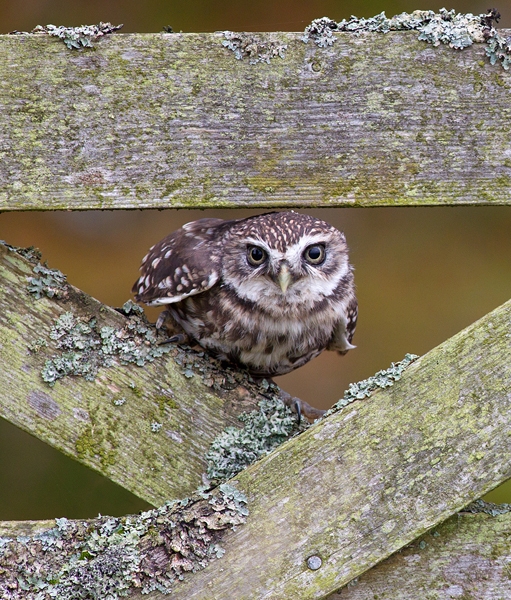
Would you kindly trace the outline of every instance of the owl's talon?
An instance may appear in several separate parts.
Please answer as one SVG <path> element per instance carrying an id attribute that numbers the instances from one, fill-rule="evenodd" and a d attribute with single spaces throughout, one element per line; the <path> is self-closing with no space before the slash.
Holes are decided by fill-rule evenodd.
<path id="1" fill-rule="evenodd" d="M 299 423 L 303 415 L 310 423 L 322 417 L 326 412 L 325 410 L 318 409 L 312 406 L 306 402 L 297 398 L 293 398 L 296 401 L 293 408 L 296 410 L 298 417 L 298 421 Z"/>
<path id="2" fill-rule="evenodd" d="M 296 411 L 297 419 L 297 423 L 300 424 L 301 422 L 301 407 L 300 402 L 298 398 L 293 398 L 293 403 L 292 410 Z"/>
<path id="3" fill-rule="evenodd" d="M 183 334 L 177 334 L 159 342 L 158 341 L 158 345 L 162 345 L 170 343 L 177 344 L 181 344 L 186 342 L 187 341 L 187 337 Z"/>
<path id="4" fill-rule="evenodd" d="M 158 318 L 155 325 L 156 329 L 159 330 L 163 328 L 166 320 L 170 317 L 171 317 L 171 315 L 168 310 L 163 310 L 158 317 Z"/>
<path id="5" fill-rule="evenodd" d="M 283 402 L 297 414 L 297 420 L 300 424 L 302 417 L 304 417 L 311 422 L 323 416 L 326 411 L 315 408 L 306 402 L 296 397 L 291 396 L 288 392 L 280 389 L 280 397 Z"/>

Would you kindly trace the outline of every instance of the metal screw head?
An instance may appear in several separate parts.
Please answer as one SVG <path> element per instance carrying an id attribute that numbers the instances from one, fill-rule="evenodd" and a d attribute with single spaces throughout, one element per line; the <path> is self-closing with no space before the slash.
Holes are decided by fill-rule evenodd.
<path id="1" fill-rule="evenodd" d="M 307 558 L 307 565 L 309 569 L 314 570 L 318 570 L 322 565 L 322 561 L 320 557 L 316 555 L 313 555 Z"/>

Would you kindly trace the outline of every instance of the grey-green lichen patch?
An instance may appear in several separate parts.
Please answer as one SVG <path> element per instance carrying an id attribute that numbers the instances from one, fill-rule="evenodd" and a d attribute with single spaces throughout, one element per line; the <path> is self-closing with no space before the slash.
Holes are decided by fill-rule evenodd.
<path id="1" fill-rule="evenodd" d="M 116 406 L 123 406 L 126 402 L 126 397 L 124 396 L 119 395 L 112 400 L 113 405 Z"/>
<path id="2" fill-rule="evenodd" d="M 30 262 L 34 264 L 39 264 L 42 255 L 38 248 L 32 246 L 25 248 L 14 246 L 7 243 L 3 240 L 0 240 L 0 244 L 7 248 L 10 252 L 14 252 L 18 254 Z"/>
<path id="3" fill-rule="evenodd" d="M 63 313 L 53 324 L 49 336 L 53 342 L 57 351 L 44 365 L 41 374 L 44 381 L 53 386 L 57 380 L 70 375 L 81 376 L 90 381 L 94 380 L 100 367 L 110 367 L 117 359 L 123 364 L 134 364 L 142 366 L 169 352 L 171 348 L 167 345 L 159 345 L 155 330 L 145 320 L 142 309 L 129 300 L 121 310 L 128 318 L 125 327 L 117 328 L 109 326 L 99 326 L 95 317 L 84 321 L 70 312 Z"/>
<path id="4" fill-rule="evenodd" d="M 66 275 L 58 270 L 48 268 L 47 264 L 38 264 L 34 266 L 33 271 L 38 277 L 28 277 L 28 290 L 37 300 L 45 296 L 51 298 L 64 299 L 68 294 L 68 288 L 66 279 Z"/>
<path id="5" fill-rule="evenodd" d="M 204 351 L 198 351 L 184 344 L 179 346 L 173 345 L 169 345 L 170 353 L 175 363 L 180 366 L 181 373 L 188 379 L 195 377 L 199 377 L 204 385 L 220 393 L 225 390 L 231 390 L 241 385 L 253 384 L 257 385 L 245 371 L 227 364 L 223 364 L 213 356 Z"/>
<path id="6" fill-rule="evenodd" d="M 247 57 L 251 65 L 261 62 L 269 64 L 271 59 L 278 57 L 284 58 L 287 45 L 271 41 L 261 39 L 254 34 L 238 33 L 230 31 L 223 31 L 224 38 L 222 45 L 233 52 L 236 59 L 241 60 Z"/>
<path id="7" fill-rule="evenodd" d="M 260 402 L 258 410 L 242 414 L 238 417 L 244 424 L 244 428 L 230 427 L 214 439 L 206 456 L 207 464 L 207 477 L 213 481 L 222 481 L 230 478 L 263 456 L 269 453 L 289 438 L 307 428 L 308 424 L 298 422 L 297 417 L 276 395 Z M 275 385 L 269 383 L 269 388 Z"/>
<path id="8" fill-rule="evenodd" d="M 91 318 L 87 323 L 76 317 L 70 312 L 66 312 L 57 319 L 51 329 L 49 336 L 54 342 L 56 347 L 60 352 L 47 360 L 41 373 L 43 380 L 53 386 L 57 380 L 68 375 L 75 375 L 82 376 L 91 381 L 95 379 L 100 366 L 106 365 L 106 358 L 100 353 L 101 343 L 101 338 L 97 331 L 95 318 Z"/>
<path id="9" fill-rule="evenodd" d="M 488 38 L 487 42 L 486 53 L 489 58 L 492 65 L 493 65 L 499 61 L 505 70 L 509 70 L 511 62 L 511 38 L 509 37 L 505 38 L 497 32 L 495 31 L 494 35 Z"/>
<path id="10" fill-rule="evenodd" d="M 185 573 L 203 569 L 211 559 L 222 557 L 223 551 L 219 543 L 224 532 L 244 523 L 248 514 L 245 496 L 233 486 L 225 484 L 213 491 L 200 491 L 192 497 L 180 501 L 168 502 L 162 507 L 135 515 L 118 518 L 101 516 L 91 521 L 71 521 L 65 518 L 57 519 L 55 527 L 32 537 L 0 538 L 0 597 L 6 600 L 20 600 L 25 598 L 71 600 L 81 598 L 93 600 L 116 600 L 127 595 L 136 588 L 146 593 L 156 590 L 167 595 Z"/>
<path id="11" fill-rule="evenodd" d="M 487 502 L 480 499 L 473 502 L 464 508 L 462 512 L 479 513 L 484 513 L 488 514 L 492 516 L 497 516 L 502 514 L 506 514 L 511 512 L 511 504 L 506 503 L 498 504 Z"/>
<path id="12" fill-rule="evenodd" d="M 418 355 L 407 353 L 402 361 L 396 363 L 392 363 L 388 369 L 378 371 L 375 375 L 359 382 L 350 384 L 348 390 L 345 391 L 343 397 L 323 416 L 327 416 L 340 410 L 355 401 L 363 399 L 371 396 L 373 392 L 380 388 L 383 389 L 391 386 L 400 379 L 403 372 L 410 364 L 419 358 Z"/>
<path id="13" fill-rule="evenodd" d="M 152 421 L 150 426 L 151 430 L 153 433 L 157 433 L 162 429 L 163 425 L 163 424 L 156 421 Z"/>
<path id="14" fill-rule="evenodd" d="M 26 248 L 19 247 L 8 244 L 4 241 L 0 239 L 0 244 L 7 248 L 11 252 L 15 252 L 33 264 L 33 272 L 38 276 L 34 277 L 28 277 L 28 291 L 38 299 L 44 296 L 61 299 L 67 297 L 68 293 L 68 289 L 65 275 L 58 270 L 48 268 L 47 263 L 41 264 L 40 260 L 42 256 L 41 252 L 33 246 Z"/>
<path id="15" fill-rule="evenodd" d="M 34 354 L 38 354 L 43 348 L 47 348 L 48 344 L 45 339 L 40 337 L 33 343 L 28 346 L 29 351 Z"/>
<path id="16" fill-rule="evenodd" d="M 122 28 L 122 24 L 115 26 L 110 23 L 101 22 L 96 25 L 84 25 L 77 27 L 56 26 L 51 24 L 44 26 L 38 25 L 30 32 L 24 32 L 14 31 L 10 34 L 20 35 L 25 34 L 36 34 L 40 33 L 49 35 L 61 39 L 69 49 L 93 48 L 93 42 L 106 35 L 110 34 Z"/>
<path id="17" fill-rule="evenodd" d="M 391 31 L 402 31 L 415 30 L 419 32 L 418 39 L 436 45 L 444 44 L 455 49 L 463 49 L 475 43 L 487 43 L 486 52 L 492 64 L 500 63 L 507 71 L 511 63 L 511 40 L 500 35 L 494 26 L 500 19 L 500 14 L 494 9 L 489 9 L 487 13 L 478 15 L 457 13 L 454 9 L 449 11 L 443 8 L 438 12 L 417 10 L 410 13 L 404 13 L 388 18 L 384 12 L 367 19 L 353 16 L 348 20 L 337 22 L 327 17 L 313 20 L 306 28 L 302 40 L 306 43 L 311 39 L 320 47 L 330 47 L 335 41 L 334 32 L 351 32 L 357 34 L 364 32 L 372 32 L 387 33 Z"/>

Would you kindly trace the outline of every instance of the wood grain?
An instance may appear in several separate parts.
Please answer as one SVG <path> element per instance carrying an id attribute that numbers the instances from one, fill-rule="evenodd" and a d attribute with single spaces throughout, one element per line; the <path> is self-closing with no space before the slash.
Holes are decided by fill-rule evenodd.
<path id="1" fill-rule="evenodd" d="M 511 557 L 511 515 L 507 514 L 493 517 L 488 515 L 462 513 L 455 516 L 378 565 L 338 592 L 328 597 L 328 600 L 407 600 L 413 598 L 434 598 L 438 600 L 451 600 L 455 598 L 473 598 L 479 600 L 496 600 L 511 597 L 511 580 L 509 576 Z"/>
<path id="2" fill-rule="evenodd" d="M 510 73 L 488 63 L 481 43 L 460 52 L 418 41 L 416 32 L 336 34 L 337 42 L 327 50 L 301 40 L 301 33 L 246 33 L 250 39 L 287 45 L 284 58 L 273 58 L 270 64 L 236 60 L 233 52 L 222 46 L 223 34 L 118 34 L 104 38 L 92 49 L 71 52 L 58 40 L 39 35 L 0 36 L 0 210 L 24 210 L 207 207 L 305 207 L 476 204 L 511 204 L 511 144 Z"/>

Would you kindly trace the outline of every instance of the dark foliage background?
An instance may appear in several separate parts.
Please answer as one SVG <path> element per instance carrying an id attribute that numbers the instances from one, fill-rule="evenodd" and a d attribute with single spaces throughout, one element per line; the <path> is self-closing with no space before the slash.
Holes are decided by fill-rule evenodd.
<path id="1" fill-rule="evenodd" d="M 360 319 L 355 341 L 358 348 L 342 359 L 328 352 L 300 370 L 278 380 L 285 389 L 318 406 L 326 408 L 338 399 L 350 382 L 364 378 L 402 358 L 407 351 L 422 354 L 511 297 L 511 207 L 328 209 L 309 211 L 345 231 L 351 248 L 360 304 Z M 156 32 L 170 24 L 175 31 L 202 32 L 219 30 L 300 31 L 313 19 L 324 15 L 339 20 L 353 15 L 369 17 L 383 10 L 389 15 L 418 8 L 439 10 L 442 4 L 418 5 L 408 0 L 383 2 L 368 0 L 341 2 L 330 0 L 260 0 L 242 3 L 231 0 L 151 0 L 143 2 L 132 0 L 0 0 L 0 32 L 32 29 L 36 24 L 77 25 L 107 21 L 124 24 L 123 32 Z M 118 307 L 128 298 L 141 259 L 148 247 L 172 230 L 190 220 L 211 215 L 230 218 L 251 214 L 247 211 L 168 211 L 158 212 L 11 213 L 0 215 L 0 238 L 18 246 L 38 245 L 49 265 L 66 273 L 69 281 L 104 302 Z M 0 520 L 95 516 L 98 512 L 117 515 L 140 510 L 147 505 L 119 487 L 12 426 L 0 420 Z M 458 1 L 447 7 L 464 12 L 485 13 L 487 3 Z M 506 484 L 488 496 L 490 500 L 511 502 L 511 486 Z M 510 1 L 497 7 L 504 14 L 500 26 L 511 27 Z"/>

